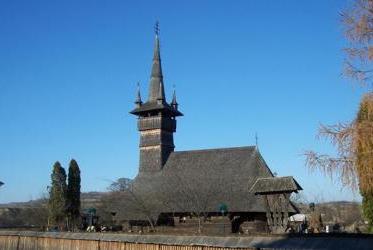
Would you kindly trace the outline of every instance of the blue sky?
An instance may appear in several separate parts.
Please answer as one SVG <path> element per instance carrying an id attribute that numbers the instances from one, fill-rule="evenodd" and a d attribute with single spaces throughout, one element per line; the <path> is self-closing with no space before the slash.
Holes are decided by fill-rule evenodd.
<path id="1" fill-rule="evenodd" d="M 172 92 L 172 85 L 176 85 L 180 110 L 186 115 L 179 119 L 175 138 L 176 150 L 184 150 L 251 145 L 255 144 L 255 133 L 258 133 L 260 151 L 270 167 L 281 176 L 293 175 L 305 189 L 304 193 L 311 200 L 359 200 L 360 196 L 340 187 L 337 179 L 333 182 L 319 173 L 309 173 L 304 164 L 303 150 L 312 149 L 332 153 L 334 149 L 323 141 L 317 141 L 315 137 L 319 123 L 331 124 L 353 119 L 363 90 L 341 76 L 344 56 L 342 50 L 347 44 L 343 36 L 339 13 L 348 5 L 348 1 L 331 0 L 307 1 L 116 1 L 19 1 L 1 0 L 0 7 L 0 179 L 6 183 L 0 190 L 0 202 L 23 201 L 40 197 L 49 185 L 52 165 L 58 159 L 66 168 L 71 157 L 77 160 L 82 172 L 82 191 L 103 191 L 114 180 L 120 177 L 133 177 L 137 174 L 139 136 L 136 129 L 136 118 L 128 113 L 134 106 L 136 82 L 140 80 L 143 97 L 147 96 L 154 37 L 153 26 L 156 19 L 160 21 L 161 50 L 166 90 L 169 100 Z"/>

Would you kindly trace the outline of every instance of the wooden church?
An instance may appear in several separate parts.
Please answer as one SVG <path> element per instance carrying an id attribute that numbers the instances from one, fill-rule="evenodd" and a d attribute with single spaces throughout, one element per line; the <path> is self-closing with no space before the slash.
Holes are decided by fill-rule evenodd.
<path id="1" fill-rule="evenodd" d="M 176 131 L 177 123 L 177 117 L 183 116 L 179 109 L 175 92 L 170 103 L 166 100 L 161 61 L 159 35 L 156 31 L 153 58 L 149 88 L 148 99 L 143 101 L 139 89 L 135 103 L 136 107 L 130 113 L 138 117 L 137 124 L 140 135 L 140 155 L 139 172 L 132 185 L 132 191 L 142 199 L 136 213 L 129 213 L 130 219 L 135 220 L 146 217 L 157 220 L 179 216 L 196 215 L 205 217 L 222 215 L 228 217 L 232 222 L 232 231 L 238 231 L 239 225 L 245 221 L 263 221 L 271 232 L 281 230 L 286 227 L 288 216 L 297 212 L 297 208 L 289 201 L 290 193 L 303 189 L 292 177 L 275 177 L 261 155 L 256 146 L 183 151 L 175 151 L 173 135 Z"/>

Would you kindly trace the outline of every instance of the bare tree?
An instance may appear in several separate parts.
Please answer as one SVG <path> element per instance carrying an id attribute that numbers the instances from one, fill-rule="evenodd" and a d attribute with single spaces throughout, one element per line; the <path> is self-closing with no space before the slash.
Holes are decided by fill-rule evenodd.
<path id="1" fill-rule="evenodd" d="M 332 156 L 311 151 L 305 152 L 307 166 L 312 170 L 319 169 L 332 178 L 336 176 L 341 180 L 342 184 L 356 190 L 359 187 L 365 189 L 370 185 L 373 190 L 373 178 L 369 181 L 365 178 L 367 173 L 370 176 L 368 167 L 364 171 L 357 164 L 366 161 L 365 166 L 373 158 L 371 150 L 366 150 L 362 156 L 360 152 L 362 144 L 369 148 L 372 132 L 372 120 L 368 117 L 363 121 L 356 119 L 349 122 L 340 123 L 333 125 L 321 125 L 319 129 L 318 138 L 326 138 L 337 148 L 337 156 Z M 372 44 L 373 34 L 373 0 L 355 0 L 352 6 L 341 14 L 346 37 L 350 43 L 348 48 L 345 49 L 346 55 L 344 74 L 364 86 L 373 87 L 372 77 L 373 69 L 372 61 L 373 59 L 373 48 Z M 363 97 L 361 104 L 370 107 L 373 102 L 373 93 L 370 89 L 367 94 Z"/>
<path id="2" fill-rule="evenodd" d="M 101 203 L 101 209 L 104 213 L 109 214 L 113 212 L 117 213 L 117 217 L 126 220 L 137 221 L 146 220 L 150 226 L 152 230 L 154 230 L 158 215 L 155 209 L 156 206 L 152 194 L 145 192 L 131 180 L 126 178 L 121 178 L 116 181 L 112 183 L 109 188 L 110 192 L 102 198 Z"/>
<path id="3" fill-rule="evenodd" d="M 175 213 L 182 213 L 190 215 L 197 218 L 198 222 L 197 229 L 200 234 L 202 231 L 204 222 L 205 222 L 211 212 L 217 211 L 219 206 L 216 202 L 218 199 L 222 201 L 227 200 L 227 195 L 231 190 L 223 190 L 222 186 L 223 181 L 220 175 L 216 176 L 202 170 L 198 173 L 201 175 L 194 178 L 182 171 L 167 171 L 163 176 L 162 188 L 159 190 L 163 190 L 161 198 L 166 210 Z"/>
<path id="4" fill-rule="evenodd" d="M 342 184 L 356 190 L 358 181 L 355 165 L 355 157 L 353 145 L 354 128 L 354 124 L 353 122 L 346 124 L 340 123 L 336 125 L 327 126 L 322 124 L 319 129 L 318 138 L 327 138 L 337 149 L 337 156 L 331 156 L 326 154 L 322 154 L 312 151 L 305 151 L 306 159 L 306 165 L 312 170 L 320 170 L 332 179 L 336 177 L 340 180 Z"/>
<path id="5" fill-rule="evenodd" d="M 355 0 L 350 8 L 343 12 L 342 13 L 342 19 L 345 31 L 345 35 L 350 43 L 349 47 L 345 49 L 347 57 L 345 61 L 345 67 L 344 74 L 349 77 L 355 80 L 362 85 L 373 87 L 372 83 L 373 71 L 372 65 L 373 55 L 372 39 L 373 39 L 373 0 Z"/>
<path id="6" fill-rule="evenodd" d="M 317 169 L 321 170 L 330 177 L 338 176 L 344 186 L 348 186 L 354 190 L 358 188 L 363 198 L 363 207 L 364 213 L 370 223 L 371 230 L 373 230 L 373 120 L 373 93 L 371 89 L 373 86 L 373 43 L 373 0 L 355 0 L 351 8 L 342 13 L 342 19 L 345 29 L 345 33 L 346 37 L 350 43 L 349 47 L 345 49 L 347 55 L 344 74 L 360 84 L 369 88 L 368 92 L 362 98 L 359 111 L 356 117 L 353 121 L 328 126 L 322 125 L 319 130 L 319 136 L 330 140 L 337 150 L 337 155 L 333 157 L 329 155 L 321 154 L 311 151 L 305 152 L 306 158 L 306 165 L 312 170 Z"/>
<path id="7" fill-rule="evenodd" d="M 126 191 L 130 186 L 132 182 L 132 180 L 128 178 L 120 178 L 116 181 L 111 183 L 108 189 L 113 192 L 124 191 Z"/>
<path id="8" fill-rule="evenodd" d="M 340 124 L 329 126 L 321 125 L 319 132 L 319 137 L 323 137 L 329 139 L 333 145 L 337 147 L 337 156 L 333 157 L 325 154 L 319 154 L 313 151 L 306 151 L 306 163 L 311 170 L 320 169 L 330 177 L 337 175 L 344 186 L 348 186 L 353 189 L 360 188 L 360 191 L 373 191 L 373 162 L 373 94 L 369 93 L 364 96 L 361 105 L 360 111 L 356 119 L 348 124 Z M 366 113 L 364 116 L 362 113 Z"/>

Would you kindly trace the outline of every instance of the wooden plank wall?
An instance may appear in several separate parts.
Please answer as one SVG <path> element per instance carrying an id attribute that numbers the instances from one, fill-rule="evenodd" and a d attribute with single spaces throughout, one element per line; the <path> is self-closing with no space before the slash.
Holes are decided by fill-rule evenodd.
<path id="1" fill-rule="evenodd" d="M 0 249 L 3 250 L 244 250 L 241 248 L 226 248 L 203 246 L 191 246 L 171 245 L 134 243 L 120 242 L 96 240 L 87 240 L 67 239 L 47 237 L 18 236 L 4 236 L 0 235 Z M 256 250 L 253 248 L 245 248 L 245 250 Z"/>

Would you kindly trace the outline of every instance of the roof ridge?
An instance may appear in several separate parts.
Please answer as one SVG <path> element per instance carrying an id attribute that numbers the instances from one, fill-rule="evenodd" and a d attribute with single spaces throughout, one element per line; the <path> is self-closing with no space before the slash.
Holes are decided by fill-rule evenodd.
<path id="1" fill-rule="evenodd" d="M 294 179 L 293 176 L 276 176 L 272 177 L 259 177 L 256 179 L 269 179 L 278 178 L 276 179 L 281 178 L 290 178 Z"/>
<path id="2" fill-rule="evenodd" d="M 218 148 L 199 149 L 193 150 L 192 150 L 174 151 L 173 154 L 186 153 L 197 153 L 202 152 L 219 151 L 241 150 L 250 149 L 255 149 L 255 146 L 238 146 L 236 147 Z"/>

